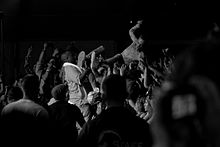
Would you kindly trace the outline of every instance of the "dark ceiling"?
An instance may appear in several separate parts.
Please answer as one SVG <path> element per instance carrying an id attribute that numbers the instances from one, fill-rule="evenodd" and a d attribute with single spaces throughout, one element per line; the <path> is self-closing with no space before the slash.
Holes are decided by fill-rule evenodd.
<path id="1" fill-rule="evenodd" d="M 123 39 L 127 39 L 128 35 L 128 30 L 132 25 L 129 21 L 144 18 L 147 23 L 147 31 L 151 40 L 185 40 L 195 38 L 204 34 L 207 30 L 211 28 L 214 22 L 218 23 L 220 16 L 218 12 L 219 6 L 216 1 L 206 0 L 201 1 L 197 0 L 172 0 L 92 0 L 0 0 L 0 10 L 2 10 L 5 16 L 3 17 L 4 23 L 5 38 L 15 40 L 46 40 L 50 39 L 65 40 L 73 40 L 114 39 L 118 40 Z"/>

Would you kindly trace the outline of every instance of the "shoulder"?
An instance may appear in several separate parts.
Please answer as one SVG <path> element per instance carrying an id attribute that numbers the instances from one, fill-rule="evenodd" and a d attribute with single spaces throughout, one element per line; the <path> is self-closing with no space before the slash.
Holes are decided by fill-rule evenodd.
<path id="1" fill-rule="evenodd" d="M 37 111 L 39 115 L 49 116 L 48 111 L 42 106 L 38 104 L 36 104 L 36 110 L 39 110 Z"/>
<path id="2" fill-rule="evenodd" d="M 12 110 L 16 108 L 14 107 L 16 107 L 18 102 L 16 101 L 17 102 L 13 102 L 6 105 L 2 110 L 1 115 L 4 115 L 12 111 L 14 111 Z"/>
<path id="3" fill-rule="evenodd" d="M 35 115 L 41 117 L 39 116 L 45 117 L 49 117 L 48 111 L 42 106 L 39 104 L 32 101 L 28 101 L 24 103 L 26 104 L 23 105 L 24 111 L 26 110 L 29 111 L 29 112 L 34 114 Z"/>
<path id="4" fill-rule="evenodd" d="M 82 72 L 81 68 L 74 64 L 72 63 L 66 62 L 63 64 L 63 68 L 70 67 L 74 68 L 76 70 L 81 73 L 82 73 Z"/>

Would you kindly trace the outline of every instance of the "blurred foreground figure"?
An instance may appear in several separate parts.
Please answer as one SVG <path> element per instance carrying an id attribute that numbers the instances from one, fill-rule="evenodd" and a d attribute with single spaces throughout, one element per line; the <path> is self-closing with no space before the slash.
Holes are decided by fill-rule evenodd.
<path id="1" fill-rule="evenodd" d="M 197 146 L 202 147 L 216 147 L 220 146 L 220 77 L 219 79 L 220 72 L 217 65 L 220 63 L 219 52 L 220 46 L 220 42 L 218 38 L 212 37 L 214 38 L 209 38 L 186 50 L 176 58 L 174 70 L 169 79 L 163 84 L 161 90 L 154 93 L 158 99 L 156 110 L 155 118 L 152 123 L 155 145 L 155 147 L 193 147 Z"/>

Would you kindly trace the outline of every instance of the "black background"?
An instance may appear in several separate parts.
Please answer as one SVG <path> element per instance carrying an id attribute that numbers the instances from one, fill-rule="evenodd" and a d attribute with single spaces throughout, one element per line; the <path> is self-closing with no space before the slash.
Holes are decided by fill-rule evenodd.
<path id="1" fill-rule="evenodd" d="M 219 24 L 220 15 L 218 2 L 213 0 L 125 0 L 0 0 L 0 10 L 4 16 L 0 16 L 1 21 L 3 21 L 3 25 L 0 38 L 1 39 L 0 70 L 5 76 L 6 82 L 12 83 L 17 76 L 24 73 L 23 63 L 25 54 L 30 45 L 34 45 L 31 63 L 35 63 L 43 46 L 43 41 L 54 41 L 58 47 L 65 48 L 69 41 L 76 41 L 78 46 L 87 52 L 103 44 L 107 49 L 106 55 L 110 56 L 123 50 L 132 42 L 129 36 L 128 31 L 138 19 L 144 19 L 145 23 L 145 32 L 148 38 L 148 45 L 147 49 L 149 52 L 148 56 L 155 60 L 159 55 L 162 48 L 169 48 L 175 54 L 179 53 L 184 48 L 194 43 L 198 40 L 206 35 L 208 31 L 212 28 L 214 23 Z M 4 47 L 1 45 L 4 41 Z"/>
<path id="2" fill-rule="evenodd" d="M 219 5 L 216 1 L 208 0 L 204 0 L 200 1 L 196 0 L 121 0 L 1 0 L 0 9 L 5 13 L 5 38 L 12 40 L 36 40 L 40 39 L 69 40 L 73 39 L 84 40 L 111 39 L 115 40 L 124 39 L 126 40 L 128 36 L 128 30 L 131 26 L 130 21 L 140 18 L 144 18 L 147 23 L 147 31 L 151 40 L 184 40 L 193 39 L 202 35 L 209 29 L 212 27 L 213 23 L 219 21 Z"/>

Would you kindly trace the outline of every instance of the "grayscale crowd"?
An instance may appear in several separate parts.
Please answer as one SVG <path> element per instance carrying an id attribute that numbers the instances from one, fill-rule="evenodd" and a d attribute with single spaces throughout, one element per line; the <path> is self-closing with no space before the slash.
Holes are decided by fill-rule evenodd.
<path id="1" fill-rule="evenodd" d="M 95 147 L 191 147 L 199 146 L 202 147 L 218 147 L 220 144 L 218 137 L 220 137 L 220 116 L 220 82 L 218 66 L 220 43 L 218 29 L 213 29 L 197 43 L 185 49 L 180 53 L 176 55 L 170 54 L 169 48 L 162 49 L 157 60 L 151 60 L 146 47 L 147 42 L 144 30 L 142 26 L 145 22 L 140 20 L 128 31 L 131 39 L 131 44 L 120 53 L 116 53 L 113 57 L 105 59 L 102 54 L 106 48 L 101 43 L 100 46 L 89 53 L 78 49 L 72 41 L 65 49 L 57 49 L 55 43 L 49 41 L 44 43 L 37 62 L 33 67 L 30 63 L 32 52 L 32 47 L 29 48 L 24 60 L 24 64 L 25 74 L 17 78 L 13 84 L 5 86 L 4 75 L 0 76 L 0 139 L 1 146 L 12 146 L 16 145 L 25 146 L 61 146 L 84 147 L 88 146 Z M 52 55 L 49 55 L 49 60 L 46 56 L 49 50 L 53 51 Z"/>

